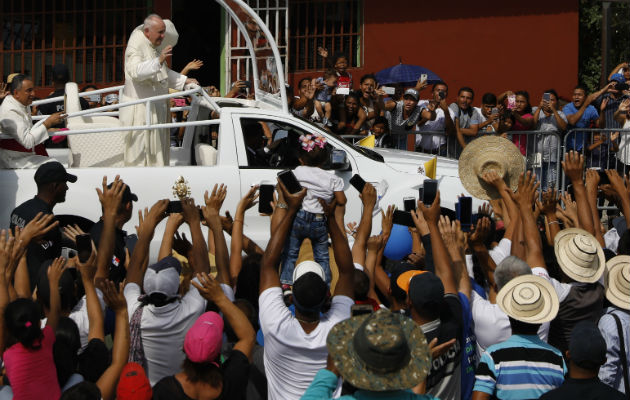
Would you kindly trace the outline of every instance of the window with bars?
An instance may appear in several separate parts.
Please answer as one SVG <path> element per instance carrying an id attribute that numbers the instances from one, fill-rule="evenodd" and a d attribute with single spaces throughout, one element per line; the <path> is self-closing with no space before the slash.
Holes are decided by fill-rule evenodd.
<path id="1" fill-rule="evenodd" d="M 290 42 L 289 57 L 290 69 L 295 72 L 326 69 L 326 66 L 322 57 L 318 55 L 317 47 L 323 47 L 327 49 L 331 58 L 336 53 L 342 52 L 348 57 L 349 67 L 359 67 L 361 63 L 361 46 L 363 15 L 362 10 L 362 0 L 295 0 L 290 2 L 289 9 L 289 34 Z"/>
<path id="2" fill-rule="evenodd" d="M 6 78 L 11 72 L 21 72 L 33 76 L 36 87 L 52 86 L 52 67 L 58 63 L 65 63 L 71 71 L 71 79 L 80 84 L 94 83 L 99 84 L 119 82 L 124 81 L 123 61 L 127 39 L 135 27 L 141 24 L 148 13 L 150 1 L 144 0 L 1 0 L 0 5 L 0 79 Z"/>

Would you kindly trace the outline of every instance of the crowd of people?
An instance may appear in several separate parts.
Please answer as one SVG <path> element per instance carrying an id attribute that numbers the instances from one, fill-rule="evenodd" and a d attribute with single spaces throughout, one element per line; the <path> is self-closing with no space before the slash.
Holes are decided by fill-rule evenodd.
<path id="1" fill-rule="evenodd" d="M 446 399 L 583 399 L 624 399 L 628 392 L 628 355 L 630 332 L 630 181 L 611 168 L 605 172 L 610 184 L 600 184 L 600 174 L 585 167 L 585 157 L 572 150 L 561 163 L 574 188 L 574 198 L 551 189 L 538 198 L 540 183 L 530 170 L 517 176 L 501 176 L 492 168 L 479 172 L 480 188 L 498 195 L 478 210 L 470 233 L 442 206 L 439 192 L 431 205 L 420 202 L 410 213 L 414 226 L 404 229 L 414 244 L 403 257 L 392 257 L 385 248 L 400 239 L 400 226 L 393 224 L 394 207 L 378 203 L 375 188 L 367 182 L 361 192 L 341 192 L 337 176 L 317 167 L 329 148 L 323 136 L 304 137 L 295 176 L 303 189 L 289 191 L 279 178 L 271 208 L 268 243 L 256 243 L 245 235 L 246 211 L 257 203 L 259 187 L 252 187 L 233 210 L 222 210 L 228 187 L 219 184 L 206 194 L 201 208 L 190 198 L 183 198 L 180 213 L 167 213 L 168 199 L 141 210 L 135 236 L 121 230 L 143 198 L 117 177 L 111 182 L 106 176 L 97 190 L 103 217 L 91 226 L 60 226 L 53 209 L 78 180 L 57 162 L 44 163 L 36 172 L 37 194 L 11 212 L 10 227 L 0 232 L 0 347 L 4 368 L 0 398 L 33 399 L 327 399 L 331 398 Z M 597 209 L 597 191 L 606 190 L 623 214 L 610 230 L 603 229 Z M 360 196 L 363 207 L 360 221 L 344 226 L 346 196 Z M 156 261 L 150 257 L 151 243 L 160 245 Z M 381 229 L 373 229 L 373 217 L 381 213 Z M 156 242 L 153 237 L 159 224 L 164 236 Z M 184 223 L 191 238 L 179 233 Z M 229 250 L 225 235 L 232 237 Z"/>
<path id="2" fill-rule="evenodd" d="M 97 190 L 101 220 L 62 225 L 53 212 L 78 179 L 56 161 L 37 161 L 35 197 L 15 207 L 0 233 L 0 353 L 3 364 L 0 399 L 275 399 L 574 399 L 625 399 L 630 393 L 630 177 L 624 174 L 630 161 L 625 131 L 589 132 L 592 127 L 619 129 L 629 126 L 630 99 L 625 98 L 630 66 L 619 65 L 604 88 L 590 95 L 581 85 L 561 110 L 557 92 L 548 89 L 535 110 L 525 91 L 483 94 L 481 108 L 473 108 L 474 89 L 460 87 L 456 103 L 447 104 L 448 84 L 434 82 L 428 100 L 419 96 L 429 85 L 423 81 L 388 96 L 372 74 L 363 76 L 355 93 L 346 57 L 319 50 L 331 65 L 321 78 L 300 80 L 297 97 L 289 96 L 291 112 L 339 134 L 375 135 L 375 146 L 405 148 L 411 135 L 416 150 L 455 157 L 493 138 L 512 147 L 484 153 L 484 166 L 470 169 L 467 191 L 489 200 L 474 214 L 472 228 L 463 227 L 453 211 L 442 207 L 439 190 L 431 205 L 418 201 L 410 211 L 411 227 L 394 224 L 395 206 L 381 203 L 373 184 L 343 192 L 344 180 L 323 168 L 331 147 L 318 133 L 300 135 L 297 153 L 300 165 L 291 172 L 302 188 L 287 188 L 279 178 L 270 207 L 268 241 L 259 244 L 245 235 L 248 211 L 258 202 L 259 186 L 252 187 L 232 211 L 223 205 L 229 187 L 221 183 L 206 192 L 201 207 L 191 198 L 181 199 L 181 212 L 170 212 L 168 199 L 139 210 L 135 235 L 123 231 L 143 197 L 120 179 L 104 177 Z M 121 101 L 145 97 L 195 83 L 185 74 L 202 66 L 196 59 L 178 74 L 165 65 L 173 44 L 163 43 L 169 23 L 152 14 L 132 36 L 125 59 L 126 86 Z M 16 139 L 2 140 L 1 157 L 28 165 L 23 153 L 44 158 L 49 129 L 63 129 L 64 111 L 53 105 L 41 112 L 50 116 L 40 125 L 32 127 L 29 106 L 33 99 L 33 80 L 17 74 L 0 108 L 0 127 L 4 133 L 16 132 Z M 168 146 L 179 144 L 182 132 L 177 128 L 166 135 L 148 129 L 128 144 L 127 165 L 168 165 Z M 494 158 L 511 151 L 527 158 L 527 172 L 501 168 Z M 358 196 L 363 206 L 360 221 L 344 221 L 347 196 Z M 544 135 L 530 139 L 525 130 L 567 132 L 576 127 L 559 156 L 560 136 Z M 598 209 L 602 196 L 620 212 L 606 227 Z M 411 249 L 396 257 L 386 249 L 401 240 L 401 234 L 411 237 Z M 55 66 L 55 96 L 60 95 L 69 70 Z M 238 80 L 227 96 L 246 96 L 250 84 Z M 563 172 L 573 189 L 559 194 L 554 183 Z M 147 115 L 143 105 L 119 116 L 128 121 Z M 169 119 L 166 103 L 151 116 L 157 122 Z M 81 107 L 92 107 L 104 100 L 90 96 Z M 175 99 L 170 106 L 185 107 L 186 99 Z M 183 112 L 169 115 L 175 121 L 186 118 Z"/>

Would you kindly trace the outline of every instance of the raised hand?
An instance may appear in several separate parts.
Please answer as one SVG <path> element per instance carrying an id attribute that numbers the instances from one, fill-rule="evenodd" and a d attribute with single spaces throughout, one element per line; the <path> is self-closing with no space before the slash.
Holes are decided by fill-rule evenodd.
<path id="1" fill-rule="evenodd" d="M 536 200 L 537 207 L 539 208 L 541 213 L 545 215 L 553 215 L 556 211 L 556 207 L 558 199 L 557 194 L 557 189 L 553 188 L 547 190 L 542 193 L 542 201 Z"/>
<path id="2" fill-rule="evenodd" d="M 97 249 L 92 241 L 92 251 L 88 259 L 85 263 L 81 263 L 78 257 L 76 257 L 75 263 L 81 274 L 82 278 L 83 278 L 93 283 L 97 270 L 96 262 L 97 256 Z"/>
<path id="3" fill-rule="evenodd" d="M 357 230 L 357 225 L 359 225 L 355 222 L 350 222 L 346 224 L 346 234 L 351 236 L 354 238 L 356 238 Z"/>
<path id="4" fill-rule="evenodd" d="M 39 240 L 44 236 L 50 231 L 55 228 L 59 225 L 59 221 L 55 220 L 55 216 L 52 214 L 45 214 L 40 212 L 22 229 L 21 234 L 22 240 L 28 243 L 34 240 Z"/>
<path id="5" fill-rule="evenodd" d="M 439 220 L 440 212 L 440 191 L 438 190 L 435 198 L 433 204 L 428 207 L 420 200 L 418 202 L 418 210 L 423 214 L 424 218 L 428 224 L 433 224 L 437 225 Z"/>
<path id="6" fill-rule="evenodd" d="M 387 205 L 387 210 L 385 213 L 381 208 L 382 222 L 381 220 L 382 233 L 384 236 L 386 241 L 390 237 L 393 226 L 393 214 L 396 207 L 392 205 Z"/>
<path id="7" fill-rule="evenodd" d="M 176 232 L 173 239 L 173 243 L 172 248 L 179 254 L 184 256 L 188 256 L 189 252 L 192 248 L 192 244 L 188 240 L 185 233 L 179 234 L 179 232 Z"/>
<path id="8" fill-rule="evenodd" d="M 490 185 L 494 187 L 499 191 L 503 189 L 503 188 L 507 186 L 504 180 L 496 171 L 492 170 L 489 171 L 484 173 L 481 177 L 483 181 Z"/>
<path id="9" fill-rule="evenodd" d="M 81 235 L 86 233 L 76 224 L 73 226 L 69 225 L 62 228 L 62 232 L 64 236 L 65 236 L 74 243 L 76 243 L 76 236 Z"/>
<path id="10" fill-rule="evenodd" d="M 121 203 L 123 194 L 125 190 L 126 186 L 122 180 L 121 180 L 119 175 L 117 174 L 109 189 L 107 186 L 107 176 L 103 176 L 102 183 L 102 189 L 96 188 L 97 193 L 103 209 L 103 214 L 116 215 L 118 209 Z"/>
<path id="11" fill-rule="evenodd" d="M 373 251 L 377 252 L 381 250 L 380 249 L 384 247 L 385 243 L 384 237 L 381 233 L 380 235 L 376 235 L 372 236 L 368 239 L 367 246 L 368 251 Z"/>
<path id="12" fill-rule="evenodd" d="M 570 179 L 573 184 L 582 184 L 584 165 L 584 155 L 581 154 L 575 151 L 571 151 L 565 154 L 565 159 L 562 163 L 563 170 L 565 171 L 565 175 Z"/>
<path id="13" fill-rule="evenodd" d="M 245 211 L 249 209 L 258 204 L 257 200 L 259 196 L 258 190 L 260 186 L 256 185 L 252 187 L 248 192 L 239 202 L 237 208 L 236 215 L 238 216 L 245 213 Z"/>
<path id="14" fill-rule="evenodd" d="M 227 193 L 227 186 L 223 184 L 219 185 L 215 184 L 212 191 L 210 195 L 209 195 L 208 191 L 205 192 L 204 197 L 205 203 L 204 212 L 204 216 L 218 216 L 223 203 L 226 197 Z"/>
<path id="15" fill-rule="evenodd" d="M 204 272 L 205 273 L 198 273 L 196 276 L 199 282 L 191 281 L 191 283 L 199 292 L 202 297 L 209 301 L 216 303 L 224 294 L 218 281 L 212 278 Z"/>
<path id="16" fill-rule="evenodd" d="M 199 224 L 201 218 L 199 212 L 199 210 L 196 205 L 193 198 L 186 198 L 181 200 L 182 210 L 182 215 L 185 222 L 189 225 Z"/>
<path id="17" fill-rule="evenodd" d="M 490 219 L 487 217 L 483 217 L 478 220 L 474 231 L 469 235 L 468 240 L 471 245 L 476 244 L 484 244 L 490 233 Z"/>
<path id="18" fill-rule="evenodd" d="M 600 178 L 599 173 L 595 170 L 591 169 L 587 169 L 586 172 L 586 176 L 585 181 L 587 190 L 592 193 L 594 192 L 596 196 L 598 186 L 600 181 Z"/>
<path id="19" fill-rule="evenodd" d="M 365 207 L 374 207 L 374 206 L 376 202 L 377 195 L 376 190 L 373 185 L 369 184 L 371 183 L 366 183 L 363 188 L 362 192 L 359 196 L 361 199 Z"/>
<path id="20" fill-rule="evenodd" d="M 606 170 L 606 173 L 609 179 L 612 189 L 616 192 L 618 197 L 622 199 L 625 197 L 626 199 L 630 198 L 630 185 L 628 181 L 628 176 L 621 177 L 617 171 L 613 169 L 614 170 Z"/>
<path id="21" fill-rule="evenodd" d="M 537 191 L 540 185 L 540 183 L 536 181 L 536 175 L 531 173 L 531 171 L 527 171 L 525 174 L 521 174 L 519 178 L 518 187 L 517 191 L 512 196 L 514 200 L 519 206 L 524 207 L 531 207 L 535 202 Z"/>
<path id="22" fill-rule="evenodd" d="M 281 197 L 286 202 L 288 209 L 296 211 L 300 208 L 303 200 L 306 195 L 306 188 L 302 188 L 302 190 L 296 193 L 292 194 L 288 191 L 280 179 L 278 179 L 278 183 L 277 187 L 279 195 L 279 199 Z"/>
<path id="23" fill-rule="evenodd" d="M 171 57 L 172 55 L 173 46 L 169 45 L 162 50 L 160 54 L 159 59 L 160 64 L 164 62 L 167 58 Z"/>
<path id="24" fill-rule="evenodd" d="M 192 70 L 196 70 L 200 69 L 203 65 L 203 61 L 197 59 L 193 59 L 192 61 L 188 63 L 185 67 L 185 70 L 191 71 Z"/>
<path id="25" fill-rule="evenodd" d="M 104 300 L 108 307 L 115 312 L 123 310 L 127 308 L 127 304 L 126 299 L 124 295 L 124 283 L 121 282 L 118 288 L 116 286 L 113 281 L 107 280 L 103 280 L 101 284 L 101 291 L 102 291 Z"/>
<path id="26" fill-rule="evenodd" d="M 50 285 L 53 286 L 58 286 L 59 281 L 62 275 L 66 268 L 66 259 L 62 257 L 59 257 L 54 259 L 52 263 L 48 268 L 47 273 Z"/>
<path id="27" fill-rule="evenodd" d="M 12 236 L 7 237 L 7 231 L 3 229 L 0 232 L 0 275 L 4 278 L 6 274 L 6 270 L 10 267 L 13 262 L 12 257 L 15 240 Z"/>

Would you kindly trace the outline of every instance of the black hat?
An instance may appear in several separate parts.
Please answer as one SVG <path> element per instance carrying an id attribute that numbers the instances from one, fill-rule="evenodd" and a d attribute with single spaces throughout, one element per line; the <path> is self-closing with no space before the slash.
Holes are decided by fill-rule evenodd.
<path id="1" fill-rule="evenodd" d="M 444 287 L 442 281 L 434 274 L 430 272 L 423 272 L 412 277 L 409 283 L 409 298 L 414 307 L 419 308 L 432 304 L 439 304 L 443 301 L 444 295 Z"/>
<path id="2" fill-rule="evenodd" d="M 53 81 L 59 83 L 65 83 L 69 81 L 70 80 L 68 67 L 64 64 L 56 64 L 52 69 Z"/>
<path id="3" fill-rule="evenodd" d="M 42 184 L 64 182 L 69 182 L 73 183 L 77 181 L 77 176 L 72 174 L 68 174 L 66 170 L 62 164 L 56 161 L 52 161 L 44 164 L 40 166 L 37 170 L 35 174 L 34 179 L 37 184 Z"/>
<path id="4" fill-rule="evenodd" d="M 137 195 L 131 192 L 129 185 L 126 185 L 122 197 L 122 203 L 125 204 L 132 201 L 138 201 L 138 199 Z M 111 188 L 111 187 L 113 183 L 109 183 L 111 184 L 108 184 L 107 188 Z"/>
<path id="5" fill-rule="evenodd" d="M 590 370 L 596 370 L 606 362 L 606 354 L 607 350 L 606 343 L 600 331 L 595 323 L 588 320 L 584 320 L 575 325 L 572 331 L 569 346 L 570 359 L 578 366 Z"/>

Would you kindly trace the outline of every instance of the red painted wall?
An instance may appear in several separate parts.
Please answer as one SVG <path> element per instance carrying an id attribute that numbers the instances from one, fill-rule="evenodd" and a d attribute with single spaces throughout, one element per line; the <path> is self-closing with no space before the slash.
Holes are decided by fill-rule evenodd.
<path id="1" fill-rule="evenodd" d="M 578 76 L 578 0 L 530 0 L 526 2 L 516 2 L 496 0 L 477 1 L 445 0 L 434 2 L 411 0 L 364 0 L 363 67 L 351 70 L 357 88 L 361 75 L 393 66 L 402 57 L 403 63 L 424 66 L 439 75 L 449 86 L 449 101 L 453 101 L 460 86 L 471 86 L 475 91 L 475 105 L 479 104 L 482 94 L 489 91 L 497 94 L 506 90 L 529 90 L 533 106 L 537 105 L 545 89 L 555 88 L 561 97 L 569 98 Z M 302 76 L 318 76 L 317 73 L 291 74 L 289 81 L 295 86 Z M 428 98 L 428 89 L 420 97 Z"/>

